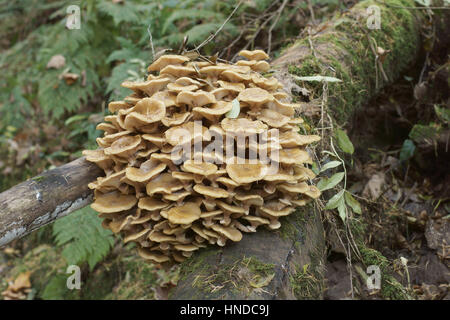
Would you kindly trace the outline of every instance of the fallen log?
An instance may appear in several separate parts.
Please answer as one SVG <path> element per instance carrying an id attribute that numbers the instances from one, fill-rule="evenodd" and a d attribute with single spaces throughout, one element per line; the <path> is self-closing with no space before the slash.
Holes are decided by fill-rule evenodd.
<path id="1" fill-rule="evenodd" d="M 291 75 L 308 76 L 320 74 L 343 79 L 341 83 L 329 83 L 327 90 L 329 110 L 334 120 L 341 124 L 346 123 L 357 108 L 362 106 L 382 88 L 391 83 L 416 59 L 420 44 L 419 26 L 421 17 L 416 10 L 410 11 L 404 7 L 414 7 L 414 0 L 391 0 L 384 2 L 363 1 L 357 5 L 345 15 L 317 27 L 308 35 L 285 50 L 273 64 L 276 70 L 275 76 L 293 82 Z M 320 298 L 322 294 L 325 251 L 324 231 L 319 212 L 312 205 L 299 210 L 282 221 L 282 228 L 275 232 L 261 230 L 254 234 L 246 235 L 241 242 L 222 248 L 207 248 L 194 255 L 181 265 L 181 278 L 178 285 L 171 293 L 172 299 L 211 299 L 226 298 L 231 299 Z M 26 181 L 0 194 L 0 247 L 92 202 L 92 194 L 86 185 L 102 173 L 98 168 L 82 158 Z M 367 29 L 367 7 L 371 5 L 377 5 L 380 10 L 381 29 Z M 319 92 L 324 84 L 318 82 L 321 86 L 311 87 Z"/>
<path id="2" fill-rule="evenodd" d="M 420 47 L 420 13 L 403 8 L 415 6 L 413 0 L 392 0 L 383 2 L 365 1 L 358 4 L 346 14 L 318 26 L 307 35 L 283 51 L 280 56 L 272 64 L 276 71 L 275 76 L 288 87 L 292 87 L 293 75 L 302 77 L 319 75 L 337 78 L 343 81 L 335 83 L 327 83 L 328 102 L 325 107 L 335 122 L 342 126 L 348 122 L 356 110 L 364 105 L 384 87 L 395 80 L 416 60 Z M 170 295 L 170 299 L 321 299 L 323 292 L 323 276 L 325 257 L 324 231 L 318 210 L 312 206 L 302 208 L 285 219 L 281 219 L 281 230 L 274 232 L 259 230 L 256 234 L 246 235 L 241 242 L 217 249 L 212 248 L 193 256 L 181 265 L 181 279 Z M 368 29 L 367 24 L 368 13 L 375 14 L 379 8 L 381 29 Z M 318 98 L 323 94 L 324 86 L 323 82 L 299 83 L 317 92 Z M 306 110 L 316 108 L 315 102 L 303 104 Z M 376 5 L 378 9 L 366 10 L 372 5 Z"/>
<path id="3" fill-rule="evenodd" d="M 95 164 L 86 161 L 83 157 L 57 168 L 48 171 L 17 185 L 6 191 L 0 194 L 0 247 L 7 244 L 11 241 L 24 236 L 41 227 L 49 223 L 89 204 L 92 202 L 92 191 L 86 186 L 92 181 L 103 173 Z"/>

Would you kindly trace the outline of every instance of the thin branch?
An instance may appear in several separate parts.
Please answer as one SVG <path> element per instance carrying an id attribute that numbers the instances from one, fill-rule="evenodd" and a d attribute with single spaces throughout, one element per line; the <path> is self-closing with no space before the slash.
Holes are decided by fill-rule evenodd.
<path id="1" fill-rule="evenodd" d="M 274 28 L 278 22 L 282 12 L 288 2 L 288 0 L 284 0 L 280 7 L 279 7 L 276 18 L 274 22 L 269 29 L 268 34 L 268 55 L 270 55 L 271 50 L 271 46 L 272 32 Z"/>

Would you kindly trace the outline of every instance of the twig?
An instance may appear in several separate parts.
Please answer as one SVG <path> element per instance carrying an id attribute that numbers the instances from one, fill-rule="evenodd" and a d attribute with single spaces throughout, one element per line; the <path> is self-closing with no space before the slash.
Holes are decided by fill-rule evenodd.
<path id="1" fill-rule="evenodd" d="M 155 51 L 152 38 L 151 28 L 151 24 L 150 22 L 147 29 L 148 35 L 149 33 L 150 42 L 152 53 L 152 60 L 156 59 L 155 58 Z"/>
<path id="2" fill-rule="evenodd" d="M 288 1 L 289 0 L 284 0 L 278 10 L 277 15 L 274 22 L 269 29 L 268 34 L 268 54 L 270 55 L 271 50 L 271 46 L 272 32 L 274 28 L 278 22 L 282 12 Z"/>
<path id="3" fill-rule="evenodd" d="M 211 35 L 199 45 L 192 50 L 189 51 L 197 51 L 215 38 L 220 31 L 222 30 L 225 25 L 231 18 L 237 10 L 240 7 L 244 0 L 241 0 L 234 9 L 231 13 L 219 28 L 213 35 Z"/>

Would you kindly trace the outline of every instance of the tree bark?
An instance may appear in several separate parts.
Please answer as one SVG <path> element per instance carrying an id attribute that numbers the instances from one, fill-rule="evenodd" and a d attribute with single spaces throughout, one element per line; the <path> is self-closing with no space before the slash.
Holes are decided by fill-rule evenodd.
<path id="1" fill-rule="evenodd" d="M 86 161 L 84 157 L 74 161 L 30 179 L 0 194 L 0 246 L 6 245 L 13 240 L 22 237 L 47 224 L 74 211 L 87 205 L 92 202 L 92 192 L 87 185 L 103 173 L 96 165 Z"/>
<path id="2" fill-rule="evenodd" d="M 296 85 L 305 86 L 319 97 L 326 91 L 328 98 L 328 110 L 338 124 L 345 124 L 357 108 L 362 106 L 382 88 L 395 80 L 416 59 L 420 44 L 419 28 L 422 17 L 417 9 L 410 11 L 404 8 L 414 6 L 414 0 L 390 0 L 383 2 L 363 1 L 343 16 L 318 26 L 307 35 L 282 52 L 281 56 L 273 62 L 276 76 L 290 88 Z M 216 299 L 220 298 L 237 299 L 292 299 L 321 298 L 322 294 L 325 253 L 324 231 L 318 210 L 312 206 L 306 206 L 283 220 L 281 229 L 274 232 L 263 230 L 245 236 L 241 242 L 222 248 L 208 248 L 195 254 L 181 266 L 181 278 L 178 285 L 169 296 L 174 299 Z M 89 204 L 92 200 L 92 194 L 87 185 L 103 172 L 82 158 L 22 183 L 0 194 L 0 246 L 25 235 L 54 220 Z M 324 75 L 339 78 L 344 82 L 324 84 L 319 82 L 298 82 L 291 75 L 303 76 Z M 367 8 L 374 4 L 380 9 L 381 29 L 368 29 L 367 24 Z M 304 103 L 305 108 L 314 107 L 312 103 Z"/>

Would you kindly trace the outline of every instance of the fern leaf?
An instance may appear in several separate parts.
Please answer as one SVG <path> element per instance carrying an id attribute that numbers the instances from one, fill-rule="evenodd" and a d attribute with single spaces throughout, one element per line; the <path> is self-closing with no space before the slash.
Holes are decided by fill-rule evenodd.
<path id="1" fill-rule="evenodd" d="M 93 210 L 89 206 L 75 212 L 68 216 L 56 221 L 53 226 L 53 232 L 56 244 L 64 247 L 62 254 L 68 264 L 79 264 L 84 262 L 88 263 L 91 269 L 108 254 L 114 243 L 114 239 L 111 231 L 104 229 L 101 225 L 101 220 Z"/>

